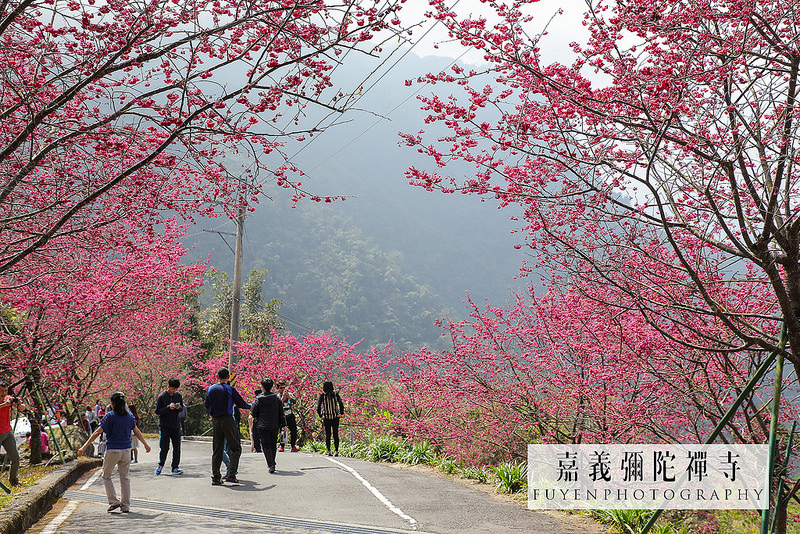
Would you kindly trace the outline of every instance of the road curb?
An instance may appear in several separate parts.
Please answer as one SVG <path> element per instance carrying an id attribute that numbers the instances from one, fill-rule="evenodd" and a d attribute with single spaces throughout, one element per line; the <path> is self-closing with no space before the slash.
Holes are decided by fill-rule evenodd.
<path id="1" fill-rule="evenodd" d="M 23 493 L 15 496 L 13 502 L 0 511 L 0 534 L 21 534 L 45 515 L 65 491 L 81 477 L 86 472 L 102 465 L 102 459 L 81 459 L 77 461 L 72 461 L 52 472 L 38 481 Z"/>

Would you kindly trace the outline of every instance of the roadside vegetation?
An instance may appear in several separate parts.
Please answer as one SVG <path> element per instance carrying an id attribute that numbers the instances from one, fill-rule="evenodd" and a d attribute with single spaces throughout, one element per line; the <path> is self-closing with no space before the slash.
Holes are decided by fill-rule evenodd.
<path id="1" fill-rule="evenodd" d="M 0 490 L 0 511 L 12 502 L 15 496 L 26 491 L 35 484 L 42 478 L 49 474 L 61 465 L 37 465 L 33 466 L 26 466 L 20 469 L 19 476 L 20 485 L 9 487 L 11 494 Z"/>

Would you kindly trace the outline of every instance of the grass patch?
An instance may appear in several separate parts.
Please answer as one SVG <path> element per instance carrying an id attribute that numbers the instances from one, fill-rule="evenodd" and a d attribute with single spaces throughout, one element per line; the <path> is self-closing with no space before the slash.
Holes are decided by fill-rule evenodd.
<path id="1" fill-rule="evenodd" d="M 23 492 L 32 486 L 42 478 L 62 466 L 56 465 L 44 466 L 44 464 L 30 467 L 20 466 L 19 477 L 20 485 L 11 488 L 7 479 L 3 479 L 3 484 L 7 486 L 13 492 L 7 495 L 4 491 L 0 490 L 0 509 L 2 509 L 13 501 L 15 495 Z"/>
<path id="2" fill-rule="evenodd" d="M 748 510 L 727 510 L 723 511 L 717 511 L 716 515 L 719 522 L 719 533 L 730 534 L 758 534 L 760 531 L 760 522 L 761 518 L 759 512 Z M 800 504 L 794 502 L 788 506 L 787 514 L 788 518 L 786 532 L 788 534 L 800 534 Z"/>

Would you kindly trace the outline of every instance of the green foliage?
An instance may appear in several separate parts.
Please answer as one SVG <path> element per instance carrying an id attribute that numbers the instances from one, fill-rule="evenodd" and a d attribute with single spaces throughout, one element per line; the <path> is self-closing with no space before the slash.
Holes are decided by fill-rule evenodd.
<path id="1" fill-rule="evenodd" d="M 8 307 L 0 306 L 0 336 L 5 340 L 13 339 L 19 335 L 20 325 L 23 319 L 17 312 L 16 310 Z M 0 341 L 0 354 L 12 351 L 12 345 L 6 341 Z"/>
<path id="2" fill-rule="evenodd" d="M 304 449 L 314 453 L 323 453 L 327 450 L 324 442 L 311 440 L 308 440 L 304 445 Z"/>
<path id="3" fill-rule="evenodd" d="M 300 320 L 295 326 L 314 331 L 336 331 L 338 335 L 354 342 L 362 340 L 362 347 L 382 346 L 391 341 L 396 348 L 414 350 L 424 344 L 436 348 L 446 348 L 441 329 L 433 323 L 436 318 L 453 314 L 431 287 L 403 273 L 401 253 L 382 251 L 349 220 L 321 207 L 291 209 L 284 206 L 271 206 L 269 210 L 259 211 L 248 219 L 250 229 L 263 228 L 270 230 L 248 256 L 251 265 L 269 268 L 269 276 L 264 278 L 264 291 L 280 300 L 287 307 L 281 313 Z M 230 314 L 230 300 L 227 277 L 220 276 L 212 280 L 213 297 L 218 304 L 212 306 L 206 321 L 214 326 L 213 331 L 226 332 Z M 194 250 L 190 256 L 210 250 L 213 246 L 210 241 Z M 226 255 L 220 255 L 217 269 L 229 268 Z M 244 290 L 243 299 L 249 294 Z"/>
<path id="4" fill-rule="evenodd" d="M 492 473 L 484 467 L 465 466 L 461 468 L 461 474 L 463 478 L 474 480 L 482 484 L 487 484 L 492 476 Z"/>
<path id="5" fill-rule="evenodd" d="M 389 437 L 378 437 L 371 442 L 367 454 L 367 459 L 376 462 L 382 461 L 387 462 L 397 462 L 402 456 L 402 452 L 404 447 L 403 442 Z"/>
<path id="6" fill-rule="evenodd" d="M 402 457 L 402 462 L 413 465 L 422 464 L 430 464 L 434 462 L 436 458 L 436 454 L 428 441 L 424 441 L 413 444 L 411 448 L 404 453 Z"/>
<path id="7" fill-rule="evenodd" d="M 527 480 L 527 465 L 522 463 L 508 462 L 490 468 L 499 480 L 496 491 L 507 493 L 516 493 L 526 486 Z"/>
<path id="8" fill-rule="evenodd" d="M 760 530 L 760 512 L 749 510 L 721 510 L 716 512 L 719 522 L 719 532 L 723 532 L 726 534 L 759 534 Z M 794 502 L 788 508 L 787 534 L 796 534 L 800 533 L 800 505 Z"/>
<path id="9" fill-rule="evenodd" d="M 609 525 L 616 531 L 626 534 L 639 534 L 643 529 L 649 520 L 653 512 L 652 510 L 629 509 L 621 509 L 619 510 L 596 510 L 591 513 L 595 518 Z M 685 522 L 673 523 L 666 521 L 658 521 L 649 531 L 654 534 L 686 534 L 689 530 L 688 526 Z"/>
<path id="10" fill-rule="evenodd" d="M 186 430 L 188 435 L 196 436 L 211 435 L 212 431 L 212 424 L 208 416 L 208 412 L 203 403 L 198 399 L 192 402 L 188 395 L 184 394 L 184 401 L 187 406 Z M 154 425 L 152 430 L 158 430 Z M 143 406 L 147 406 L 145 403 Z"/>
<path id="11" fill-rule="evenodd" d="M 268 345 L 271 339 L 271 330 L 281 331 L 284 325 L 278 314 L 282 302 L 275 299 L 264 302 L 263 287 L 267 270 L 254 269 L 242 285 L 242 305 L 240 309 L 240 341 Z M 203 291 L 213 293 L 213 301 L 208 307 L 196 314 L 196 334 L 210 355 L 220 354 L 226 348 L 224 340 L 230 338 L 233 296 L 233 285 L 224 271 L 212 271 L 206 276 L 210 286 Z"/>
<path id="12" fill-rule="evenodd" d="M 364 459 L 367 455 L 367 448 L 364 444 L 357 442 L 353 443 L 346 443 L 341 446 L 339 451 L 341 456 L 359 459 Z"/>
<path id="13" fill-rule="evenodd" d="M 594 512 L 594 515 L 603 522 L 610 525 L 618 531 L 628 534 L 636 534 L 640 532 L 648 521 L 653 512 L 649 510 L 629 509 L 613 510 L 598 510 Z"/>
<path id="14" fill-rule="evenodd" d="M 447 474 L 452 474 L 457 471 L 458 465 L 455 460 L 447 456 L 442 456 L 437 459 L 435 463 L 435 467 L 439 470 Z"/>
<path id="15" fill-rule="evenodd" d="M 669 523 L 657 523 L 651 528 L 650 532 L 653 534 L 688 534 L 689 530 L 688 525 L 682 524 L 677 525 Z"/>

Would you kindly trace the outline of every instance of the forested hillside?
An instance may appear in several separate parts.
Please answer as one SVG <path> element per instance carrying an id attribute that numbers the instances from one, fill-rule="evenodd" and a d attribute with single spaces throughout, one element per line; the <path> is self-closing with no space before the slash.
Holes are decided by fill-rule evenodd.
<path id="1" fill-rule="evenodd" d="M 409 185 L 404 173 L 409 166 L 424 161 L 414 150 L 398 146 L 400 131 L 416 131 L 424 122 L 424 113 L 419 110 L 413 87 L 406 87 L 404 80 L 420 73 L 449 65 L 441 58 L 420 58 L 410 55 L 387 73 L 375 87 L 365 93 L 359 105 L 382 115 L 366 113 L 348 115 L 349 121 L 319 136 L 292 159 L 304 170 L 303 185 L 317 195 L 344 195 L 347 200 L 318 204 L 305 199 L 292 209 L 288 193 L 269 184 L 254 213 L 248 215 L 245 234 L 244 273 L 256 267 L 269 269 L 264 286 L 264 296 L 283 300 L 282 315 L 315 331 L 334 329 L 353 343 L 363 338 L 366 344 L 385 344 L 390 339 L 406 348 L 444 343 L 434 320 L 443 316 L 464 317 L 466 292 L 475 300 L 489 299 L 499 305 L 510 296 L 509 288 L 522 285 L 515 278 L 524 255 L 513 247 L 523 239 L 510 233 L 515 226 L 507 214 L 496 210 L 492 198 L 481 204 L 462 196 L 434 194 Z M 227 219 L 205 220 L 189 231 L 186 244 L 198 243 L 188 259 L 195 260 L 211 257 L 211 265 L 232 273 L 233 255 L 218 235 L 201 231 L 213 228 L 232 234 L 236 226 Z M 302 331 L 296 324 L 287 324 L 288 330 Z M 224 235 L 232 247 L 234 236 Z"/>

